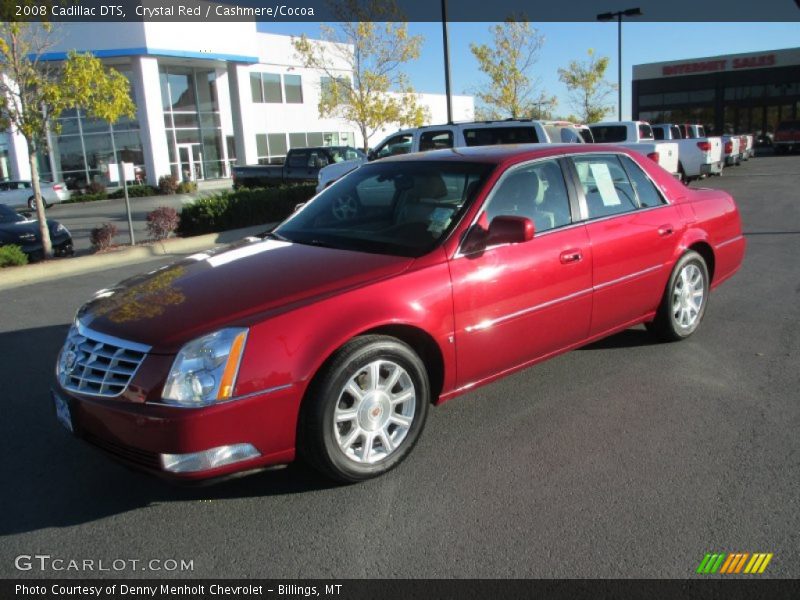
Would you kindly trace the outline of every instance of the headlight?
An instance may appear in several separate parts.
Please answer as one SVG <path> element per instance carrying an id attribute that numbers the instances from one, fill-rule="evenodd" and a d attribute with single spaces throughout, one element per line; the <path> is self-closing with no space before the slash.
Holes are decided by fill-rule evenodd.
<path id="1" fill-rule="evenodd" d="M 177 355 L 166 381 L 162 397 L 166 403 L 189 407 L 204 406 L 228 399 L 232 396 L 235 383 L 248 332 L 247 328 L 227 328 L 199 338 L 186 344 Z"/>

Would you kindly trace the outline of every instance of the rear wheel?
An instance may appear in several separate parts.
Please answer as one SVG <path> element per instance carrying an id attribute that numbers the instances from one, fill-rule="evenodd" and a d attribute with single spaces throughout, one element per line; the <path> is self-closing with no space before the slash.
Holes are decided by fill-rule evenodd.
<path id="1" fill-rule="evenodd" d="M 36 197 L 32 196 L 28 199 L 28 206 L 30 210 L 35 211 L 36 209 L 36 205 L 35 198 Z M 49 208 L 51 205 L 47 204 L 43 197 L 42 202 L 45 209 Z"/>
<path id="2" fill-rule="evenodd" d="M 664 341 L 677 341 L 687 338 L 698 328 L 706 309 L 709 293 L 709 278 L 707 266 L 701 255 L 693 251 L 687 251 L 674 267 L 655 319 L 646 325 L 649 330 Z"/>
<path id="3" fill-rule="evenodd" d="M 423 429 L 430 401 L 430 387 L 424 363 L 411 348 L 399 340 L 388 336 L 369 335 L 353 339 L 339 350 L 315 379 L 302 408 L 298 433 L 298 452 L 320 471 L 339 482 L 355 482 L 381 475 L 398 465 L 411 451 Z"/>

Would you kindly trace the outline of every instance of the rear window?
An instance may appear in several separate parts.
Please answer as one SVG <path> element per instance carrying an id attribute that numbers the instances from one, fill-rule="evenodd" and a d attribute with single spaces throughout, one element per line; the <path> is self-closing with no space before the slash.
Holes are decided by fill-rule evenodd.
<path id="1" fill-rule="evenodd" d="M 623 125 L 606 125 L 602 126 L 590 126 L 595 142 L 600 143 L 611 143 L 622 142 L 626 140 L 626 127 Z"/>
<path id="2" fill-rule="evenodd" d="M 781 122 L 778 126 L 777 131 L 784 131 L 796 129 L 800 129 L 800 121 L 794 120 L 787 121 Z"/>
<path id="3" fill-rule="evenodd" d="M 483 146 L 503 144 L 538 143 L 539 139 L 533 126 L 518 126 L 514 127 L 489 127 L 470 129 L 464 129 L 465 142 L 467 146 Z"/>

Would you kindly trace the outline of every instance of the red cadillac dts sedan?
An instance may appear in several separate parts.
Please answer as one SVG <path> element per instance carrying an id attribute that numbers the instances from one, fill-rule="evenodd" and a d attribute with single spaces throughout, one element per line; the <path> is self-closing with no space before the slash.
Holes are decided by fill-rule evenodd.
<path id="1" fill-rule="evenodd" d="M 421 434 L 429 406 L 540 361 L 642 322 L 663 341 L 689 337 L 701 323 L 711 291 L 740 267 L 746 246 L 734 200 L 726 192 L 685 187 L 649 159 L 612 145 L 532 145 L 446 150 L 390 158 L 365 165 L 319 194 L 269 234 L 223 249 L 202 253 L 101 291 L 79 310 L 58 359 L 53 395 L 58 419 L 78 436 L 133 466 L 179 480 L 206 479 L 288 463 L 300 455 L 332 478 L 350 483 L 382 474 L 404 460 Z"/>

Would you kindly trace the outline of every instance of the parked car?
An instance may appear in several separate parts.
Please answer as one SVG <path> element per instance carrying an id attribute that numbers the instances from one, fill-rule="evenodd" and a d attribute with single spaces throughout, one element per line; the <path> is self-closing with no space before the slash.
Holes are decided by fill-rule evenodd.
<path id="1" fill-rule="evenodd" d="M 754 156 L 754 136 L 750 134 L 744 134 L 740 136 L 741 140 L 741 159 L 745 161 Z"/>
<path id="2" fill-rule="evenodd" d="M 719 175 L 722 171 L 724 163 L 722 153 L 722 140 L 718 137 L 703 137 L 688 139 L 684 139 L 679 124 L 654 124 L 652 128 L 655 139 L 675 142 L 679 149 L 679 171 L 682 179 L 687 182 L 711 175 Z"/>
<path id="3" fill-rule="evenodd" d="M 779 123 L 775 131 L 772 144 L 774 149 L 777 154 L 782 154 L 797 150 L 800 146 L 800 120 L 787 120 Z"/>
<path id="4" fill-rule="evenodd" d="M 31 181 L 19 180 L 0 181 L 0 204 L 15 208 L 19 208 L 27 210 L 35 210 L 34 194 Z M 70 199 L 70 193 L 67 189 L 65 184 L 46 181 L 40 181 L 40 188 L 43 200 L 46 208 L 54 204 Z"/>
<path id="5" fill-rule="evenodd" d="M 367 155 L 360 151 L 356 158 L 330 164 L 320 169 L 318 174 L 316 192 L 318 193 L 348 173 L 354 170 L 368 161 Z"/>
<path id="6" fill-rule="evenodd" d="M 575 124 L 569 121 L 542 121 L 543 125 L 548 134 L 551 142 L 558 143 L 592 143 L 586 141 L 584 137 L 584 131 L 583 126 Z"/>
<path id="7" fill-rule="evenodd" d="M 43 258 L 43 250 L 38 221 L 20 213 L 5 205 L 0 204 L 0 246 L 11 245 L 18 245 L 32 262 Z M 67 228 L 57 221 L 47 220 L 47 223 L 54 252 L 56 256 L 68 256 L 74 253 L 71 235 Z"/>
<path id="8" fill-rule="evenodd" d="M 361 150 L 347 146 L 319 146 L 321 147 L 298 148 L 289 150 L 283 165 L 258 165 L 236 166 L 232 167 L 233 188 L 237 189 L 243 187 L 253 188 L 260 187 L 272 187 L 290 183 L 306 183 L 317 182 L 319 171 L 327 165 L 366 158 Z"/>
<path id="9" fill-rule="evenodd" d="M 646 157 L 618 145 L 564 144 L 465 148 L 394 157 L 364 165 L 315 197 L 265 237 L 203 253 L 103 290 L 79 310 L 58 358 L 53 398 L 59 420 L 75 434 L 130 465 L 164 476 L 182 480 L 205 479 L 287 463 L 300 456 L 337 481 L 357 481 L 380 475 L 401 463 L 420 436 L 431 403 L 440 403 L 517 370 L 643 322 L 660 340 L 684 340 L 696 331 L 706 311 L 710 292 L 738 271 L 746 246 L 734 198 L 722 190 L 687 188 Z M 354 212 L 339 210 L 345 201 Z"/>
<path id="10" fill-rule="evenodd" d="M 656 141 L 650 124 L 642 121 L 612 121 L 591 124 L 589 125 L 596 143 L 615 143 L 631 149 L 650 158 L 675 177 L 680 179 L 679 160 L 679 149 L 677 143 L 666 141 Z"/>

